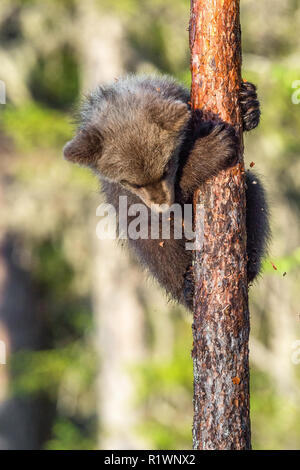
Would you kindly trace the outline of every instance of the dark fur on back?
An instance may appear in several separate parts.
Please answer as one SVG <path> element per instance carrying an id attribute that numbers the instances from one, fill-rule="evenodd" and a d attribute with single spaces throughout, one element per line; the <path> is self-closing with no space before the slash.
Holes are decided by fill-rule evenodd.
<path id="1" fill-rule="evenodd" d="M 167 77 L 135 77 L 131 76 L 106 87 L 99 87 L 89 95 L 82 108 L 80 122 L 76 136 L 65 146 L 64 155 L 68 160 L 90 167 L 100 178 L 107 201 L 119 209 L 119 195 L 127 195 L 129 204 L 142 202 L 148 207 L 152 206 L 159 208 L 160 203 L 170 205 L 175 202 L 181 205 L 192 202 L 193 193 L 202 183 L 235 161 L 238 143 L 234 129 L 224 123 L 204 122 L 201 111 L 191 120 L 188 91 L 174 80 Z M 189 273 L 192 260 L 192 252 L 185 249 L 185 239 L 164 239 L 150 239 L 127 240 L 141 261 L 168 292 L 181 303 L 191 308 L 192 287 L 186 285 L 190 278 Z M 251 282 L 258 273 L 269 233 L 268 212 L 263 188 L 257 177 L 249 173 L 247 179 L 248 278 Z M 245 82 L 241 86 L 241 104 L 244 120 L 244 130 L 250 130 L 258 124 L 260 112 L 254 85 Z"/>

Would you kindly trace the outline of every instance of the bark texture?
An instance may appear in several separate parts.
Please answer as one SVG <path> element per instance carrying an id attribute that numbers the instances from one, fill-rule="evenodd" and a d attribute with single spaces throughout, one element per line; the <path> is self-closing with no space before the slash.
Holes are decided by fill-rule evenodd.
<path id="1" fill-rule="evenodd" d="M 248 348 L 249 324 L 246 247 L 245 188 L 242 135 L 242 120 L 238 99 L 238 93 L 241 81 L 241 47 L 239 9 L 239 0 L 191 0 L 190 40 L 192 81 L 191 98 L 193 109 L 201 109 L 207 119 L 222 120 L 235 126 L 240 138 L 240 154 L 238 163 L 206 183 L 195 195 L 195 221 L 200 249 L 195 251 L 194 264 L 195 283 L 193 332 L 194 338 L 193 356 L 194 368 L 194 412 L 193 439 L 194 449 L 250 449 L 249 382 Z"/>

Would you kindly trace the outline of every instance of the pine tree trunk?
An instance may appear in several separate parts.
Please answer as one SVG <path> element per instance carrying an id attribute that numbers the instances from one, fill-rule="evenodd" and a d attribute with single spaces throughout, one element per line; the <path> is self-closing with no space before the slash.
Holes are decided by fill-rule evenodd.
<path id="1" fill-rule="evenodd" d="M 248 342 L 249 338 L 249 322 L 247 276 L 245 208 L 245 188 L 241 115 L 238 99 L 238 92 L 241 81 L 241 46 L 239 8 L 239 0 L 191 0 L 190 40 L 192 80 L 191 99 L 193 109 L 202 108 L 206 119 L 220 119 L 234 126 L 240 138 L 240 152 L 238 164 L 223 172 L 205 184 L 195 195 L 195 225 L 199 244 L 203 241 L 201 249 L 195 251 L 194 260 L 195 287 L 193 332 L 194 338 L 193 356 L 194 368 L 194 413 L 193 436 L 194 449 L 250 449 L 249 384 Z"/>

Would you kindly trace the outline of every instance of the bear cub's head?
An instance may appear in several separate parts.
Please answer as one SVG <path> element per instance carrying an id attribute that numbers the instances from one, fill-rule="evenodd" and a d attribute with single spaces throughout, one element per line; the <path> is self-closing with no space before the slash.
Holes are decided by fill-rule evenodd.
<path id="1" fill-rule="evenodd" d="M 158 206 L 163 204 L 170 206 L 174 201 L 174 192 L 175 180 L 178 167 L 178 155 L 190 117 L 190 111 L 186 101 L 185 91 L 176 82 L 163 79 L 144 80 L 131 77 L 118 81 L 110 86 L 98 88 L 88 96 L 86 101 L 82 106 L 77 134 L 64 148 L 64 155 L 67 160 L 89 167 L 102 179 L 119 184 L 138 196 L 146 204 L 160 210 Z"/>

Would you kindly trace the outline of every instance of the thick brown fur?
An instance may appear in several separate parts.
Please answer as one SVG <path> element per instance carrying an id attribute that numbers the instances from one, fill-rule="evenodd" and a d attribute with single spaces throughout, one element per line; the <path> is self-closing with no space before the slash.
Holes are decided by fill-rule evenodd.
<path id="1" fill-rule="evenodd" d="M 174 80 L 168 77 L 132 77 L 119 80 L 110 86 L 98 88 L 89 95 L 82 108 L 77 135 L 64 148 L 65 159 L 90 167 L 99 177 L 107 200 L 118 210 L 119 206 L 119 196 L 128 196 L 128 204 L 139 203 L 156 208 L 163 203 L 169 206 L 175 202 L 181 204 L 192 203 L 193 193 L 202 183 L 235 161 L 238 144 L 234 128 L 222 122 L 212 123 L 203 120 L 201 110 L 192 120 L 189 102 L 189 92 Z M 186 239 L 162 239 L 160 232 L 157 239 L 128 239 L 129 244 L 135 251 L 141 261 L 172 297 L 191 309 L 192 290 L 190 271 L 192 252 L 186 249 Z M 247 176 L 247 196 L 248 278 L 251 282 L 258 275 L 269 234 L 268 211 L 263 187 L 256 176 L 249 172 Z M 244 81 L 241 85 L 240 101 L 243 113 L 244 130 L 250 130 L 258 125 L 260 113 L 255 86 Z M 150 217 L 147 221 L 150 230 Z M 133 217 L 128 217 L 129 224 Z"/>

